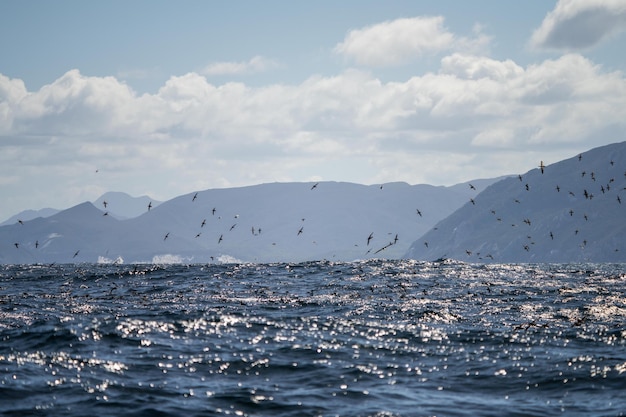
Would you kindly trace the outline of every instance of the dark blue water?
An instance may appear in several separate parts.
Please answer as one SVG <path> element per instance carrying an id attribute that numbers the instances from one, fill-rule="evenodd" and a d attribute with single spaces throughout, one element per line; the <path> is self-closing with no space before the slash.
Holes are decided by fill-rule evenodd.
<path id="1" fill-rule="evenodd" d="M 451 262 L 369 261 L 365 262 L 255 265 L 118 265 L 0 266 L 0 414 L 7 416 L 206 416 L 475 416 L 626 415 L 626 265 L 473 265 Z"/>

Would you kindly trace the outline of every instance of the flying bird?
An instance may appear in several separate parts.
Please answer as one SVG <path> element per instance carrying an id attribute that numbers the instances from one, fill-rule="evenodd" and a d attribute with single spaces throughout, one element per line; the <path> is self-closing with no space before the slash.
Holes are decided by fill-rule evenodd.
<path id="1" fill-rule="evenodd" d="M 78 250 L 74 253 L 73 258 L 76 258 L 78 255 L 80 251 L 81 250 Z"/>
<path id="2" fill-rule="evenodd" d="M 231 231 L 236 227 L 237 223 L 233 224 L 230 228 L 230 232 Z"/>
<path id="3" fill-rule="evenodd" d="M 373 232 L 371 233 L 370 233 L 367 239 L 367 245 L 369 245 L 371 240 L 372 240 L 373 236 Z"/>
<path id="4" fill-rule="evenodd" d="M 467 184 L 469 185 L 470 189 L 475 190 L 476 190 L 475 185 L 474 187 L 471 183 Z"/>
<path id="5" fill-rule="evenodd" d="M 167 233 L 166 233 L 163 240 L 165 241 L 169 236 L 169 232 Z"/>
<path id="6" fill-rule="evenodd" d="M 315 187 L 316 189 L 319 183 L 316 183 L 312 185 L 311 190 L 315 189 Z"/>
<path id="7" fill-rule="evenodd" d="M 106 210 L 108 204 L 107 201 L 103 201 L 103 205 Z"/>
<path id="8" fill-rule="evenodd" d="M 39 244 L 38 239 L 35 243 L 35 248 L 38 248 Z"/>
<path id="9" fill-rule="evenodd" d="M 206 222 L 206 219 L 204 219 L 201 224 L 201 228 L 205 226 Z"/>
<path id="10" fill-rule="evenodd" d="M 18 250 L 19 248 L 19 243 L 14 243 L 14 245 Z"/>
<path id="11" fill-rule="evenodd" d="M 18 223 L 21 225 L 24 225 L 24 222 L 20 219 L 18 219 Z"/>
<path id="12" fill-rule="evenodd" d="M 223 235 L 220 235 L 219 239 L 218 240 L 218 244 L 222 242 L 221 241 L 223 240 Z"/>
<path id="13" fill-rule="evenodd" d="M 217 208 L 213 208 L 212 211 L 212 215 L 215 215 L 216 209 Z"/>
<path id="14" fill-rule="evenodd" d="M 198 193 L 196 192 L 193 197 L 192 200 L 193 201 L 195 201 L 197 199 Z"/>
<path id="15" fill-rule="evenodd" d="M 544 172 L 544 170 L 545 166 L 543 162 L 544 161 L 541 161 L 539 167 L 541 171 L 542 175 Z"/>
<path id="16" fill-rule="evenodd" d="M 152 207 L 152 203 L 150 202 L 149 201 L 148 207 L 148 211 L 150 211 Z"/>
<path id="17" fill-rule="evenodd" d="M 421 217 L 422 217 L 422 214 L 420 210 L 418 209 L 416 209 L 417 214 Z"/>
<path id="18" fill-rule="evenodd" d="M 303 227 L 301 227 L 297 233 L 297 235 L 299 235 L 303 233 Z"/>

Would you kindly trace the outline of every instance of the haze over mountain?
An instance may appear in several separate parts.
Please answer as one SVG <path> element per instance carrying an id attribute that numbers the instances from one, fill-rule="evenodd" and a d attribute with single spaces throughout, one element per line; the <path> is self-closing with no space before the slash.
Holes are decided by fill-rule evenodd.
<path id="1" fill-rule="evenodd" d="M 557 163 L 546 166 L 542 172 L 540 168 L 534 169 L 519 177 L 509 177 L 490 186 L 451 215 L 440 222 L 431 230 L 412 244 L 405 257 L 423 260 L 450 258 L 478 262 L 626 262 L 626 141 L 597 148 Z"/>
<path id="2" fill-rule="evenodd" d="M 411 242 L 461 205 L 473 195 L 497 180 L 477 180 L 472 182 L 477 191 L 464 184 L 448 187 L 394 183 L 367 186 L 340 182 L 300 183 L 275 183 L 237 188 L 207 190 L 180 196 L 148 209 L 147 200 L 142 198 L 140 206 L 142 214 L 133 218 L 119 220 L 110 213 L 127 214 L 130 207 L 119 208 L 120 201 L 130 203 L 126 196 L 115 193 L 107 194 L 96 201 L 96 205 L 87 202 L 50 216 L 0 227 L 0 263 L 76 262 L 211 262 L 235 260 L 260 262 L 318 260 L 351 260 L 372 257 L 398 258 L 405 254 Z"/>

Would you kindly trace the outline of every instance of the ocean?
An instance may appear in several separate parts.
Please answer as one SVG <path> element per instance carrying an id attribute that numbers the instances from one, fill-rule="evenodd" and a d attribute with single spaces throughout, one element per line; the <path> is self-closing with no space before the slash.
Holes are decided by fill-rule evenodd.
<path id="1" fill-rule="evenodd" d="M 482 265 L 451 261 L 370 260 L 344 263 L 316 262 L 289 264 L 117 265 L 82 264 L 0 266 L 0 416 L 549 416 L 556 415 L 613 416 L 626 415 L 626 264 L 508 264 Z"/>

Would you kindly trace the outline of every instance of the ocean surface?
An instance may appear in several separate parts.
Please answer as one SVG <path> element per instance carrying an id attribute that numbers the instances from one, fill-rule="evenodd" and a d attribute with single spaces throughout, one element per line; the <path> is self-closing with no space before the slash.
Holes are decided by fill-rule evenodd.
<path id="1" fill-rule="evenodd" d="M 371 260 L 347 263 L 184 265 L 104 265 L 0 266 L 0 415 L 5 416 L 436 416 L 609 416 L 626 415 L 626 265 L 596 264 L 538 265 L 476 265 L 453 261 L 431 262 Z"/>

